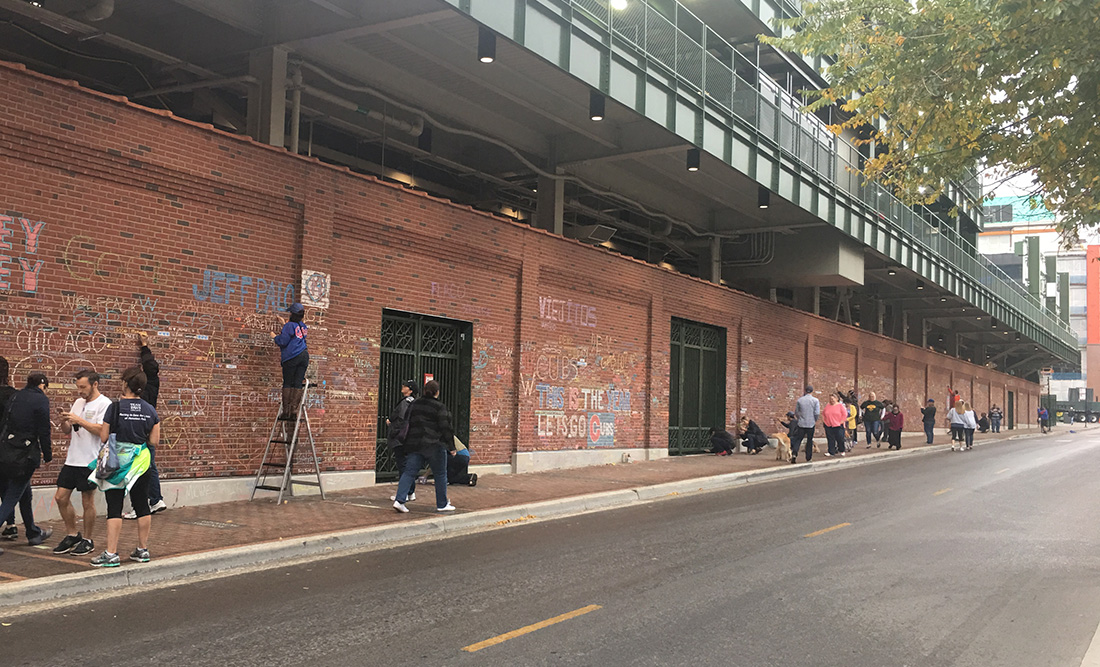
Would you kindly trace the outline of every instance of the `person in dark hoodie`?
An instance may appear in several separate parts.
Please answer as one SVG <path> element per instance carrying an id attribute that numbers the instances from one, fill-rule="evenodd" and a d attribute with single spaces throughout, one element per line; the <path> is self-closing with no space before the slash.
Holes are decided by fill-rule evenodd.
<path id="1" fill-rule="evenodd" d="M 282 397 L 282 420 L 287 421 L 295 421 L 304 391 L 304 382 L 309 360 L 306 337 L 308 328 L 304 325 L 305 309 L 301 303 L 294 303 L 288 309 L 290 316 L 287 322 L 277 318 L 282 330 L 277 334 L 271 333 L 272 340 L 280 347 L 283 380 Z"/>
<path id="2" fill-rule="evenodd" d="M 710 440 L 712 447 L 709 452 L 720 456 L 724 456 L 732 454 L 735 446 L 737 445 L 737 441 L 732 434 L 722 428 L 716 427 L 710 427 Z"/>
<path id="3" fill-rule="evenodd" d="M 413 487 L 416 476 L 426 463 L 430 465 L 434 480 L 436 496 L 436 511 L 441 512 L 450 512 L 456 509 L 448 500 L 447 483 L 447 453 L 455 448 L 451 416 L 445 405 L 438 399 L 439 383 L 432 380 L 424 385 L 422 396 L 414 401 L 409 412 L 409 426 L 405 440 L 406 464 L 402 471 L 393 506 L 397 512 L 409 512 L 405 504 Z"/>
<path id="4" fill-rule="evenodd" d="M 754 455 L 760 452 L 768 443 L 767 437 L 756 423 L 755 421 L 751 420 L 745 415 L 739 421 L 738 430 L 738 434 L 741 438 L 742 444 L 748 451 L 748 453 Z"/>
<path id="5" fill-rule="evenodd" d="M 148 345 L 148 336 L 144 333 L 137 333 L 136 340 L 139 351 L 141 367 L 147 378 L 147 383 L 140 397 L 156 409 L 160 390 L 159 364 Z M 156 456 L 155 445 L 148 445 L 151 457 L 150 472 L 148 487 L 148 498 L 151 513 L 155 514 L 168 508 L 162 494 L 159 476 L 159 471 L 156 465 Z M 132 509 L 123 515 L 123 519 L 137 520 L 137 513 Z"/>
<path id="6" fill-rule="evenodd" d="M 404 445 L 407 432 L 406 426 L 408 422 L 409 410 L 419 394 L 418 384 L 413 379 L 404 382 L 400 388 L 402 398 L 396 405 L 387 421 L 387 445 L 393 454 L 396 462 L 399 475 L 403 472 L 408 457 Z M 415 501 L 415 479 L 407 497 L 407 501 Z M 391 497 L 391 500 L 396 500 L 396 495 Z"/>
<path id="7" fill-rule="evenodd" d="M 0 476 L 6 478 L 7 486 L 0 504 L 0 517 L 5 517 L 12 512 L 29 487 L 31 478 L 43 459 L 48 464 L 52 459 L 50 404 L 44 390 L 48 385 L 47 377 L 43 373 L 34 372 L 29 375 L 24 389 L 17 392 L 10 399 L 0 445 Z M 21 512 L 29 545 L 39 545 L 53 533 L 49 528 L 42 529 L 35 525 L 30 507 L 21 506 Z"/>
<path id="8" fill-rule="evenodd" d="M 2 430 L 9 400 L 17 391 L 9 384 L 9 374 L 10 370 L 8 361 L 4 357 L 0 357 L 0 428 Z M 18 529 L 15 525 L 14 509 L 6 518 L 6 524 L 0 533 L 0 537 L 7 540 L 16 540 L 18 536 Z M 29 485 L 19 502 L 20 511 L 23 516 L 31 516 L 33 498 Z M 1 500 L 7 488 L 7 479 L 0 475 L 0 498 Z"/>

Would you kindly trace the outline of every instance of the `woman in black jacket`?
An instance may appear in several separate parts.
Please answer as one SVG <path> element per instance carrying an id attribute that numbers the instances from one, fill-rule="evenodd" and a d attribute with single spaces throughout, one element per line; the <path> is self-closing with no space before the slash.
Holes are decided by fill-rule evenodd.
<path id="1" fill-rule="evenodd" d="M 8 404 L 7 419 L 0 434 L 4 436 L 0 446 L 0 474 L 6 478 L 7 487 L 0 505 L 0 517 L 6 517 L 13 511 L 29 485 L 31 478 L 43 459 L 48 464 L 52 459 L 50 409 L 49 399 L 42 390 L 49 385 L 46 376 L 41 373 L 30 373 L 26 387 L 12 396 Z M 33 515 L 23 511 L 23 517 L 28 544 L 34 545 L 40 544 L 52 533 L 51 529 L 41 529 L 34 524 Z"/>
<path id="2" fill-rule="evenodd" d="M 455 507 L 449 503 L 447 492 L 447 455 L 454 447 L 454 437 L 450 415 L 445 405 L 438 400 L 439 384 L 433 380 L 425 384 L 422 397 L 414 401 L 408 412 L 409 425 L 404 444 L 406 459 L 401 475 L 393 506 L 397 512 L 409 512 L 405 504 L 419 470 L 426 464 L 430 465 L 434 478 L 437 512 L 455 511 Z"/>

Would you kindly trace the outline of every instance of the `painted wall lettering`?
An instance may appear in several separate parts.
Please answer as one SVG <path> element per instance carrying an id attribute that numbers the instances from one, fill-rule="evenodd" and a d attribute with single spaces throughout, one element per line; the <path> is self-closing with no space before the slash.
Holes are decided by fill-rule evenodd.
<path id="1" fill-rule="evenodd" d="M 247 276 L 206 269 L 201 287 L 197 284 L 192 284 L 192 295 L 197 301 L 240 306 L 253 305 L 256 312 L 284 311 L 294 300 L 294 285 L 252 276 Z"/>
<path id="2" fill-rule="evenodd" d="M 539 296 L 540 318 L 544 320 L 586 327 L 597 327 L 596 307 L 584 305 L 567 300 Z"/>

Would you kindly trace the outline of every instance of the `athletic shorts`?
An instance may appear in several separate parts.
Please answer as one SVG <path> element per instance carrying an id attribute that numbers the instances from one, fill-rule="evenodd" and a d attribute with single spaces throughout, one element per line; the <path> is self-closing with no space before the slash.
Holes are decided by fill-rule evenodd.
<path id="1" fill-rule="evenodd" d="M 89 481 L 90 469 L 86 467 L 81 467 L 65 465 L 60 469 L 56 484 L 57 487 L 71 490 L 77 490 L 83 492 L 97 489 L 97 485 Z"/>

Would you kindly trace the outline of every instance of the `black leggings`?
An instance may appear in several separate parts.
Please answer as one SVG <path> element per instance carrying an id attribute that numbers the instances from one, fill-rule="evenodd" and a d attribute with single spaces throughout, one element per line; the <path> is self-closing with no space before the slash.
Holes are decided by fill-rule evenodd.
<path id="1" fill-rule="evenodd" d="M 136 516 L 140 518 L 151 514 L 148 494 L 151 471 L 146 470 L 135 482 L 130 491 L 131 503 Z M 122 519 L 123 502 L 127 491 L 123 489 L 110 489 L 105 492 L 107 507 L 107 519 Z"/>

